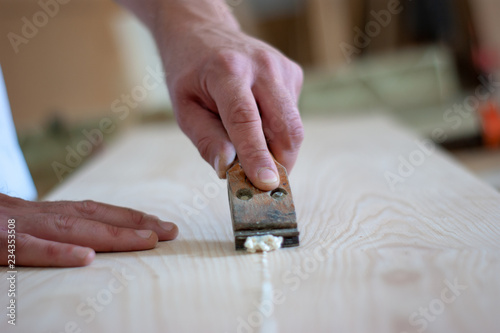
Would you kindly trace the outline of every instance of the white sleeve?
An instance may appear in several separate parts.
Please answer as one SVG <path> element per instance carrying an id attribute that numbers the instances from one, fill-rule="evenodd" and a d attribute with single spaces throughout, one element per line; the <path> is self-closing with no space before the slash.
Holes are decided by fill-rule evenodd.
<path id="1" fill-rule="evenodd" d="M 2 71 L 0 66 L 0 192 L 9 196 L 22 198 L 26 200 L 36 200 L 37 196 L 37 192 L 17 140 L 17 137 L 13 121 Z"/>

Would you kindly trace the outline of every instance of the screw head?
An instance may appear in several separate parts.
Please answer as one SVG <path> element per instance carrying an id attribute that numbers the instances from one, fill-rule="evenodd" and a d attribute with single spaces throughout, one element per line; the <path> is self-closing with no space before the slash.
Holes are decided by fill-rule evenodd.
<path id="1" fill-rule="evenodd" d="M 270 192 L 270 194 L 272 198 L 277 199 L 275 200 L 281 199 L 287 194 L 286 190 L 282 188 L 278 188 L 274 190 Z"/>

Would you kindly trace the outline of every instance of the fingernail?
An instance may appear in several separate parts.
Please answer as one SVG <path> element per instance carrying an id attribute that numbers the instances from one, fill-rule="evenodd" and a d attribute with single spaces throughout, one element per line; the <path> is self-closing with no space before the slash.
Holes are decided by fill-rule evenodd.
<path id="1" fill-rule="evenodd" d="M 173 230 L 175 226 L 175 224 L 170 222 L 158 222 L 159 226 L 166 231 L 169 232 Z"/>
<path id="2" fill-rule="evenodd" d="M 85 260 L 83 259 L 85 259 L 94 252 L 92 249 L 80 247 L 75 247 L 73 250 L 73 255 L 79 259 Z"/>
<path id="3" fill-rule="evenodd" d="M 218 173 L 216 174 L 219 174 L 219 163 L 220 157 L 221 156 L 217 155 L 214 160 L 214 164 L 213 166 L 214 170 Z"/>
<path id="4" fill-rule="evenodd" d="M 149 239 L 150 238 L 152 234 L 152 230 L 135 230 L 135 233 L 140 237 L 145 239 Z"/>
<path id="5" fill-rule="evenodd" d="M 269 168 L 261 168 L 258 172 L 258 177 L 261 182 L 267 184 L 276 183 L 278 180 L 277 174 L 271 169 Z"/>
<path id="6" fill-rule="evenodd" d="M 221 179 L 225 179 L 226 177 L 226 172 L 228 168 L 231 163 L 232 162 L 228 161 L 228 157 L 224 154 L 221 154 L 217 155 L 214 161 L 214 168 L 217 173 L 218 177 Z M 234 161 L 234 156 L 233 159 Z"/>

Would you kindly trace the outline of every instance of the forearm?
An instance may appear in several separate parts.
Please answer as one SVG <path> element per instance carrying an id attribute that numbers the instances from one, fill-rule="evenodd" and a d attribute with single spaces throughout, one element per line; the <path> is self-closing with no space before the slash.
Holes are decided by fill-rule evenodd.
<path id="1" fill-rule="evenodd" d="M 131 11 L 148 27 L 156 41 L 157 46 L 162 58 L 165 70 L 170 71 L 170 65 L 173 57 L 184 56 L 186 45 L 186 39 L 198 38 L 198 41 L 192 43 L 203 43 L 210 42 L 203 39 L 203 31 L 211 30 L 220 32 L 225 31 L 231 34 L 240 32 L 239 24 L 232 14 L 229 8 L 224 0 L 115 0 L 119 3 Z"/>
<path id="2" fill-rule="evenodd" d="M 159 33 L 162 37 L 168 32 L 168 35 L 175 35 L 175 32 L 188 28 L 211 26 L 224 26 L 231 29 L 239 29 L 239 24 L 232 14 L 229 8 L 224 0 L 114 0 L 118 3 L 132 11 L 151 31 L 157 38 Z"/>

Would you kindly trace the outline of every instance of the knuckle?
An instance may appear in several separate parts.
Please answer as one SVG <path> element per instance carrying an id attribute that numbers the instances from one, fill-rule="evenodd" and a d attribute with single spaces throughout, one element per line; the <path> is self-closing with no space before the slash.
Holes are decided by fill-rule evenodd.
<path id="1" fill-rule="evenodd" d="M 288 147 L 287 148 L 292 151 L 298 151 L 304 139 L 304 131 L 303 127 L 301 123 L 299 123 L 294 125 L 289 129 L 289 137 L 290 139 L 288 143 Z"/>
<path id="2" fill-rule="evenodd" d="M 16 234 L 16 247 L 17 251 L 21 252 L 23 250 L 28 250 L 29 247 L 32 241 L 32 236 L 29 235 L 24 233 L 20 233 Z"/>
<path id="3" fill-rule="evenodd" d="M 201 136 L 196 142 L 196 146 L 199 152 L 204 159 L 208 161 L 212 150 L 213 144 L 214 142 L 212 138 L 208 136 Z"/>
<path id="4" fill-rule="evenodd" d="M 270 156 L 269 153 L 268 149 L 253 148 L 249 153 L 248 156 L 255 164 L 263 163 L 268 160 Z"/>
<path id="5" fill-rule="evenodd" d="M 230 103 L 229 107 L 230 113 L 230 125 L 253 124 L 261 122 L 260 117 L 256 111 L 251 103 L 247 102 L 240 101 L 239 99 L 235 99 L 234 101 Z"/>
<path id="6" fill-rule="evenodd" d="M 97 212 L 99 208 L 99 204 L 97 202 L 90 200 L 85 200 L 78 203 L 77 203 L 76 207 L 77 211 L 84 215 L 88 216 L 92 216 L 93 215 Z"/>
<path id="7" fill-rule="evenodd" d="M 57 230 L 57 231 L 62 233 L 66 233 L 72 230 L 75 222 L 76 218 L 75 218 L 71 216 L 60 214 L 55 214 L 57 215 L 53 216 L 53 220 L 52 222 Z"/>
<path id="8" fill-rule="evenodd" d="M 302 121 L 299 112 L 297 108 L 295 108 L 295 110 L 288 118 L 288 124 L 287 124 L 290 129 L 290 133 L 292 137 L 295 137 L 301 141 L 303 140 L 304 136 L 304 129 Z"/>
<path id="9" fill-rule="evenodd" d="M 267 162 L 270 157 L 269 152 L 267 148 L 255 146 L 255 144 L 250 144 L 249 141 L 244 141 L 239 144 L 236 148 L 238 155 L 241 159 L 250 160 L 255 164 L 261 164 Z"/>
<path id="10" fill-rule="evenodd" d="M 146 217 L 146 214 L 143 213 L 138 211 L 130 210 L 131 214 L 131 218 L 134 225 L 138 226 L 142 226 L 146 225 L 148 221 Z"/>
<path id="11" fill-rule="evenodd" d="M 295 116 L 287 121 L 286 128 L 286 135 L 282 135 L 280 139 L 282 148 L 287 151 L 294 152 L 298 151 L 304 139 L 305 134 L 304 133 L 304 129 L 301 121 L 299 116 Z"/>
<path id="12" fill-rule="evenodd" d="M 256 51 L 255 52 L 255 58 L 258 63 L 260 69 L 270 74 L 276 71 L 277 65 L 275 56 L 270 52 L 266 50 L 260 49 Z"/>
<path id="13" fill-rule="evenodd" d="M 301 145 L 304 139 L 305 134 L 304 133 L 304 129 L 301 123 L 299 125 L 292 127 L 290 131 L 290 136 L 292 140 L 291 141 L 299 146 Z"/>
<path id="14" fill-rule="evenodd" d="M 215 55 L 213 62 L 214 67 L 222 70 L 227 73 L 236 74 L 240 73 L 244 69 L 247 62 L 244 57 L 239 51 L 231 50 L 219 50 Z"/>
<path id="15" fill-rule="evenodd" d="M 109 235 L 115 238 L 117 238 L 121 235 L 122 229 L 116 226 L 108 224 L 106 224 L 104 225 L 106 230 Z"/>
<path id="16" fill-rule="evenodd" d="M 255 140 L 254 140 L 250 138 L 252 137 L 248 136 L 247 137 L 240 141 L 236 147 L 235 147 L 238 155 L 241 159 L 245 159 L 250 158 L 253 156 L 263 156 L 267 153 L 268 154 L 269 153 L 267 148 L 261 147 L 260 146 L 256 144 Z"/>

